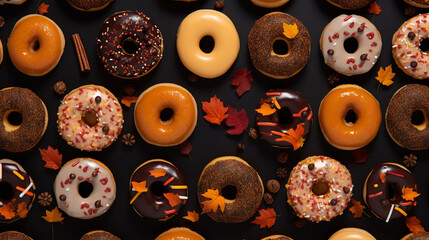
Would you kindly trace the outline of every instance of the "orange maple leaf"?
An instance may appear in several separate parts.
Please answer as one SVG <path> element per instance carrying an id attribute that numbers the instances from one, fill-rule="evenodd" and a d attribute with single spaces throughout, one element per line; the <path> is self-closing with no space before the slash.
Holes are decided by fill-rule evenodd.
<path id="1" fill-rule="evenodd" d="M 126 96 L 121 99 L 121 103 L 128 107 L 130 107 L 133 102 L 134 104 L 137 100 L 137 97 L 133 96 Z"/>
<path id="2" fill-rule="evenodd" d="M 166 172 L 167 172 L 166 170 L 162 168 L 160 168 L 152 170 L 148 171 L 152 174 L 149 176 L 154 176 L 152 177 L 156 178 L 160 177 L 165 176 Z"/>
<path id="3" fill-rule="evenodd" d="M 176 194 L 172 193 L 164 193 L 165 198 L 168 200 L 171 207 L 174 207 L 182 203 L 182 201 L 181 201 L 179 196 L 176 192 Z"/>
<path id="4" fill-rule="evenodd" d="M 203 116 L 208 122 L 220 125 L 222 121 L 228 117 L 228 114 L 225 113 L 228 111 L 228 108 L 224 106 L 222 101 L 214 95 L 215 96 L 210 99 L 210 102 L 202 102 L 202 106 L 203 110 L 207 115 Z"/>
<path id="5" fill-rule="evenodd" d="M 216 212 L 219 206 L 222 212 L 223 212 L 225 208 L 225 198 L 219 194 L 219 190 L 208 189 L 202 196 L 203 196 L 210 199 L 211 200 L 202 201 L 201 204 L 203 205 L 202 214 L 203 214 L 211 211 Z"/>
<path id="6" fill-rule="evenodd" d="M 299 32 L 296 23 L 292 24 L 287 24 L 283 22 L 283 32 L 284 36 L 285 36 L 290 39 L 293 39 L 298 33 Z"/>
<path id="7" fill-rule="evenodd" d="M 187 216 L 184 216 L 183 218 L 188 220 L 192 222 L 197 222 L 199 219 L 199 212 L 198 214 L 195 210 L 191 212 L 189 211 L 187 211 Z"/>
<path id="8" fill-rule="evenodd" d="M 146 186 L 146 181 L 138 182 L 132 181 L 132 186 L 135 191 L 140 192 L 147 192 L 148 190 L 148 188 Z"/>
<path id="9" fill-rule="evenodd" d="M 59 154 L 58 149 L 54 149 L 51 147 L 49 145 L 47 149 L 39 149 L 40 153 L 42 157 L 42 160 L 46 162 L 47 163 L 43 166 L 46 168 L 48 168 L 56 170 L 60 168 L 62 163 L 62 154 Z"/>
<path id="10" fill-rule="evenodd" d="M 254 221 L 250 222 L 258 225 L 260 225 L 260 228 L 262 228 L 266 227 L 271 228 L 275 223 L 277 215 L 273 208 L 268 208 L 266 209 L 262 209 L 258 210 L 260 216 L 257 216 Z"/>
<path id="11" fill-rule="evenodd" d="M 2 205 L 4 206 L 0 207 L 0 215 L 1 215 L 7 220 L 14 218 L 16 216 L 15 209 L 13 205 L 13 200 L 6 205 Z"/>
<path id="12" fill-rule="evenodd" d="M 19 203 L 17 207 L 17 211 L 16 211 L 20 218 L 26 218 L 28 213 L 27 204 L 24 202 L 20 202 L 22 203 Z"/>
<path id="13" fill-rule="evenodd" d="M 355 200 L 352 197 L 351 201 L 353 205 L 353 206 L 349 208 L 349 212 L 350 210 L 353 214 L 354 212 L 354 218 L 360 218 L 362 215 L 364 207 L 365 208 L 360 202 Z"/>
<path id="14" fill-rule="evenodd" d="M 45 4 L 43 1 L 39 6 L 38 11 L 38 13 L 42 15 L 48 12 L 48 9 L 50 5 L 49 4 Z"/>
<path id="15" fill-rule="evenodd" d="M 420 195 L 420 194 L 414 191 L 413 188 L 410 188 L 403 186 L 402 191 L 402 198 L 408 201 L 414 201 L 414 199 Z"/>
<path id="16" fill-rule="evenodd" d="M 42 218 L 46 221 L 50 223 L 59 222 L 63 222 L 61 221 L 65 219 L 62 217 L 62 213 L 60 213 L 58 208 L 56 207 L 51 211 L 46 210 L 46 216 L 42 216 Z"/>
<path id="17" fill-rule="evenodd" d="M 406 219 L 406 224 L 408 228 L 409 228 L 411 232 L 416 233 L 422 233 L 426 232 L 424 228 L 424 227 L 421 226 L 421 222 L 416 216 L 412 216 L 410 217 L 405 217 Z"/>
<path id="18" fill-rule="evenodd" d="M 382 183 L 385 183 L 386 179 L 386 173 L 381 173 L 379 177 Z"/>
<path id="19" fill-rule="evenodd" d="M 263 115 L 264 116 L 270 115 L 274 113 L 275 111 L 276 113 L 276 109 L 271 108 L 271 106 L 269 104 L 265 103 L 263 103 L 260 108 L 256 109 L 256 113 L 257 112 Z"/>
<path id="20" fill-rule="evenodd" d="M 302 136 L 304 132 L 304 123 L 299 123 L 301 124 L 298 124 L 296 129 L 295 130 L 292 128 L 290 129 L 285 133 L 280 132 L 276 131 L 272 131 L 272 133 L 280 136 L 281 137 L 274 140 L 276 141 L 286 141 L 292 144 L 293 145 L 293 149 L 296 150 L 301 147 L 303 146 L 305 140 Z"/>
<path id="21" fill-rule="evenodd" d="M 378 72 L 378 76 L 376 78 L 382 85 L 389 86 L 394 83 L 393 80 L 392 80 L 395 75 L 396 74 L 392 72 L 392 66 L 390 65 L 384 69 L 381 66 Z"/>
<path id="22" fill-rule="evenodd" d="M 378 5 L 376 1 L 374 1 L 369 5 L 368 12 L 372 14 L 379 15 L 381 13 L 381 9 L 379 5 Z"/>

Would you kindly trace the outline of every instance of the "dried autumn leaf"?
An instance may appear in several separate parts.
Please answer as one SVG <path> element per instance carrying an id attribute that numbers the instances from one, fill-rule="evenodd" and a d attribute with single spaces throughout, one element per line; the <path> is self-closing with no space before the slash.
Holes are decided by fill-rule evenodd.
<path id="1" fill-rule="evenodd" d="M 251 89 L 253 80 L 253 77 L 246 67 L 244 67 L 244 68 L 233 73 L 233 78 L 231 82 L 232 85 L 236 86 L 236 92 L 239 97 L 243 95 L 243 94 Z"/>
<path id="2" fill-rule="evenodd" d="M 62 163 L 62 154 L 59 154 L 58 149 L 54 149 L 51 147 L 49 145 L 47 149 L 39 149 L 40 153 L 42 157 L 42 160 L 46 162 L 47 163 L 43 166 L 46 168 L 48 168 L 56 170 L 60 168 Z"/>
<path id="3" fill-rule="evenodd" d="M 289 129 L 286 133 L 274 131 L 272 131 L 272 133 L 277 135 L 281 137 L 274 140 L 276 141 L 286 141 L 292 144 L 293 145 L 293 149 L 296 150 L 301 147 L 303 146 L 305 140 L 302 136 L 304 132 L 304 123 L 299 123 L 301 124 L 298 124 L 296 129 L 294 130 L 293 128 Z"/>
<path id="4" fill-rule="evenodd" d="M 38 13 L 42 15 L 48 12 L 48 9 L 50 5 L 49 4 L 45 4 L 43 1 L 39 6 L 38 11 Z"/>
<path id="5" fill-rule="evenodd" d="M 272 114 L 277 111 L 276 110 L 276 109 L 271 108 L 271 106 L 269 104 L 265 103 L 263 103 L 260 108 L 256 109 L 256 113 L 257 112 L 263 115 L 263 116 L 267 116 Z"/>
<path id="6" fill-rule="evenodd" d="M 192 222 L 197 222 L 199 219 L 199 212 L 198 214 L 195 210 L 191 212 L 189 211 L 187 211 L 187 216 L 184 216 L 183 218 L 188 220 Z"/>
<path id="7" fill-rule="evenodd" d="M 362 163 L 366 162 L 368 158 L 370 155 L 368 149 L 365 147 L 352 151 L 352 155 L 356 163 Z"/>
<path id="8" fill-rule="evenodd" d="M 424 227 L 421 226 L 421 221 L 415 216 L 411 216 L 413 217 L 406 217 L 406 224 L 408 228 L 409 228 L 411 232 L 416 233 L 422 233 L 426 232 L 424 228 Z"/>
<path id="9" fill-rule="evenodd" d="M 378 75 L 376 78 L 382 85 L 389 86 L 394 83 L 393 80 L 392 80 L 395 75 L 396 74 L 392 72 L 392 69 L 391 64 L 384 69 L 382 68 L 384 67 L 380 67 L 380 70 L 378 71 Z"/>
<path id="10" fill-rule="evenodd" d="M 372 14 L 379 15 L 381 13 L 381 9 L 379 5 L 378 5 L 376 1 L 374 1 L 369 5 L 368 12 Z"/>
<path id="11" fill-rule="evenodd" d="M 137 100 L 137 97 L 133 96 L 126 96 L 122 98 L 121 103 L 128 107 L 130 107 L 133 102 L 134 104 Z"/>
<path id="12" fill-rule="evenodd" d="M 171 207 L 175 207 L 177 205 L 181 204 L 182 202 L 178 194 L 176 193 L 177 194 L 171 193 L 164 193 L 165 198 L 168 200 Z"/>
<path id="13" fill-rule="evenodd" d="M 225 113 L 228 111 L 228 108 L 224 106 L 222 101 L 214 95 L 215 96 L 210 99 L 210 102 L 202 102 L 202 106 L 203 110 L 207 115 L 203 116 L 208 122 L 220 125 L 223 120 L 229 116 Z"/>
<path id="14" fill-rule="evenodd" d="M 226 132 L 231 135 L 238 135 L 240 134 L 248 127 L 249 119 L 245 110 L 246 109 L 242 109 L 239 111 L 233 107 L 232 106 L 228 106 L 228 110 L 227 112 L 228 116 L 226 120 L 225 121 L 226 125 L 230 127 Z"/>
<path id="15" fill-rule="evenodd" d="M 211 200 L 202 201 L 201 204 L 203 205 L 202 214 L 212 211 L 214 212 L 218 211 L 217 210 L 219 206 L 222 212 L 223 212 L 225 208 L 225 198 L 219 194 L 219 190 L 208 189 L 202 196 L 206 197 L 207 198 Z"/>
<path id="16" fill-rule="evenodd" d="M 381 173 L 379 177 L 382 183 L 385 183 L 386 179 L 386 173 Z"/>
<path id="17" fill-rule="evenodd" d="M 186 155 L 190 156 L 189 155 L 192 150 L 192 146 L 190 142 L 188 141 L 186 141 L 181 144 L 180 143 L 179 149 L 180 153 Z"/>
<path id="18" fill-rule="evenodd" d="M 295 22 L 293 25 L 287 24 L 283 22 L 283 33 L 287 38 L 292 39 L 297 35 L 299 31 L 298 32 L 298 28 Z"/>
<path id="19" fill-rule="evenodd" d="M 24 202 L 22 202 L 18 204 L 16 214 L 17 212 L 17 216 L 18 214 L 20 218 L 26 218 L 28 213 L 27 204 Z"/>
<path id="20" fill-rule="evenodd" d="M 150 176 L 154 176 L 152 177 L 156 178 L 160 177 L 165 176 L 165 175 L 167 171 L 163 168 L 157 168 L 159 169 L 150 170 L 149 173 L 150 171 Z"/>
<path id="21" fill-rule="evenodd" d="M 14 218 L 16 216 L 15 209 L 13 205 L 12 201 L 7 204 L 8 205 L 2 205 L 4 206 L 0 207 L 0 215 L 1 215 L 7 220 Z"/>
<path id="22" fill-rule="evenodd" d="M 148 188 L 146 186 L 146 181 L 138 182 L 132 181 L 132 186 L 135 191 L 140 192 L 147 192 L 148 190 Z"/>
<path id="23" fill-rule="evenodd" d="M 262 228 L 266 227 L 271 228 L 275 223 L 277 215 L 273 208 L 268 208 L 266 209 L 262 209 L 258 210 L 260 216 L 257 216 L 254 221 L 250 222 L 260 226 L 260 228 Z"/>
<path id="24" fill-rule="evenodd" d="M 416 197 L 418 197 L 420 194 L 414 191 L 413 188 L 410 188 L 403 186 L 402 191 L 402 198 L 408 201 L 414 201 Z"/>
<path id="25" fill-rule="evenodd" d="M 365 208 L 360 202 L 355 200 L 352 197 L 351 201 L 353 205 L 353 206 L 349 208 L 349 211 L 353 213 L 354 214 L 354 218 L 360 218 L 362 215 L 364 207 Z"/>
<path id="26" fill-rule="evenodd" d="M 46 221 L 50 223 L 59 222 L 63 222 L 61 221 L 65 219 L 62 217 L 62 213 L 60 213 L 58 208 L 56 207 L 51 211 L 46 210 L 46 216 L 42 216 L 42 218 Z"/>

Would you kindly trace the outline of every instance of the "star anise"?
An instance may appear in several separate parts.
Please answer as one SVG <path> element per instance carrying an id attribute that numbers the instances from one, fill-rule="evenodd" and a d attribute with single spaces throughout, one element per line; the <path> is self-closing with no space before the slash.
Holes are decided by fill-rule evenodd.
<path id="1" fill-rule="evenodd" d="M 51 195 L 48 192 L 45 192 L 41 193 L 38 197 L 38 201 L 40 205 L 45 206 L 45 207 L 50 205 L 51 204 L 53 200 Z"/>
<path id="2" fill-rule="evenodd" d="M 336 82 L 340 81 L 339 75 L 336 73 L 332 73 L 328 75 L 327 78 L 329 84 L 332 85 Z"/>
<path id="3" fill-rule="evenodd" d="M 412 167 L 416 165 L 417 161 L 416 162 L 417 158 L 415 155 L 412 154 L 406 155 L 402 158 L 404 159 L 403 162 L 406 167 Z"/>
<path id="4" fill-rule="evenodd" d="M 416 14 L 416 8 L 412 6 L 406 6 L 404 9 L 404 14 L 409 17 L 415 16 Z"/>
<path id="5" fill-rule="evenodd" d="M 277 168 L 276 172 L 276 176 L 280 179 L 283 179 L 287 177 L 287 173 L 288 173 L 286 169 L 287 168 L 282 167 L 278 167 L 280 168 Z"/>
<path id="6" fill-rule="evenodd" d="M 125 145 L 129 146 L 133 146 L 133 145 L 136 141 L 135 136 L 133 134 L 129 133 L 123 135 L 123 139 L 122 141 Z"/>

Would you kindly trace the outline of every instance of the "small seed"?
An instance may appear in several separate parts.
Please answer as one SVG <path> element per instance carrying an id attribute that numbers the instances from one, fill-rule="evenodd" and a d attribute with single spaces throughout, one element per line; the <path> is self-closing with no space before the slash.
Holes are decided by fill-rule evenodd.
<path id="1" fill-rule="evenodd" d="M 314 164 L 310 164 L 309 163 L 308 168 L 310 171 L 314 170 L 315 166 Z"/>

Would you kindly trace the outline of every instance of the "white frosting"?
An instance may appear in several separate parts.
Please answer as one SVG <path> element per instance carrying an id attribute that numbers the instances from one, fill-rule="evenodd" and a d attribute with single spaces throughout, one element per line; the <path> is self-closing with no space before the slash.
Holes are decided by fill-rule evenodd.
<path id="1" fill-rule="evenodd" d="M 429 78 L 429 58 L 428 53 L 421 51 L 419 47 L 422 40 L 428 36 L 429 32 L 429 25 L 428 18 L 429 14 L 421 14 L 414 17 L 405 22 L 396 32 L 392 41 L 393 55 L 395 59 L 397 64 L 408 74 L 415 78 L 420 79 L 425 79 Z M 415 36 L 412 40 L 407 36 L 410 32 L 414 32 Z M 417 65 L 415 68 L 411 67 L 411 61 L 416 61 Z"/>
<path id="2" fill-rule="evenodd" d="M 115 200 L 116 194 L 116 185 L 113 176 L 108 168 L 100 162 L 96 160 L 88 158 L 78 158 L 70 161 L 63 166 L 57 176 L 54 183 L 54 191 L 58 205 L 58 207 L 72 217 L 83 219 L 90 219 L 101 215 L 107 211 Z M 79 193 L 79 184 L 86 181 L 93 185 L 93 190 L 87 198 L 82 198 Z M 60 199 L 61 194 L 67 198 L 64 201 Z M 95 206 L 96 201 L 100 201 L 100 207 Z M 75 179 L 71 180 L 71 174 L 75 174 Z M 93 174 L 94 172 L 98 172 L 94 178 Z"/>
<path id="3" fill-rule="evenodd" d="M 326 64 L 338 72 L 348 76 L 366 73 L 372 68 L 377 61 L 381 52 L 382 47 L 382 43 L 380 35 L 374 25 L 366 19 L 360 16 L 354 15 L 345 15 L 343 14 L 332 20 L 326 27 L 321 37 L 321 50 Z M 344 41 L 354 36 L 358 42 L 358 49 L 353 53 L 348 53 L 344 48 Z M 362 61 L 360 55 L 367 54 L 366 60 Z M 328 50 L 332 50 L 334 51 L 333 55 L 328 55 Z M 364 26 L 363 31 L 359 32 L 358 30 L 360 26 Z"/>

